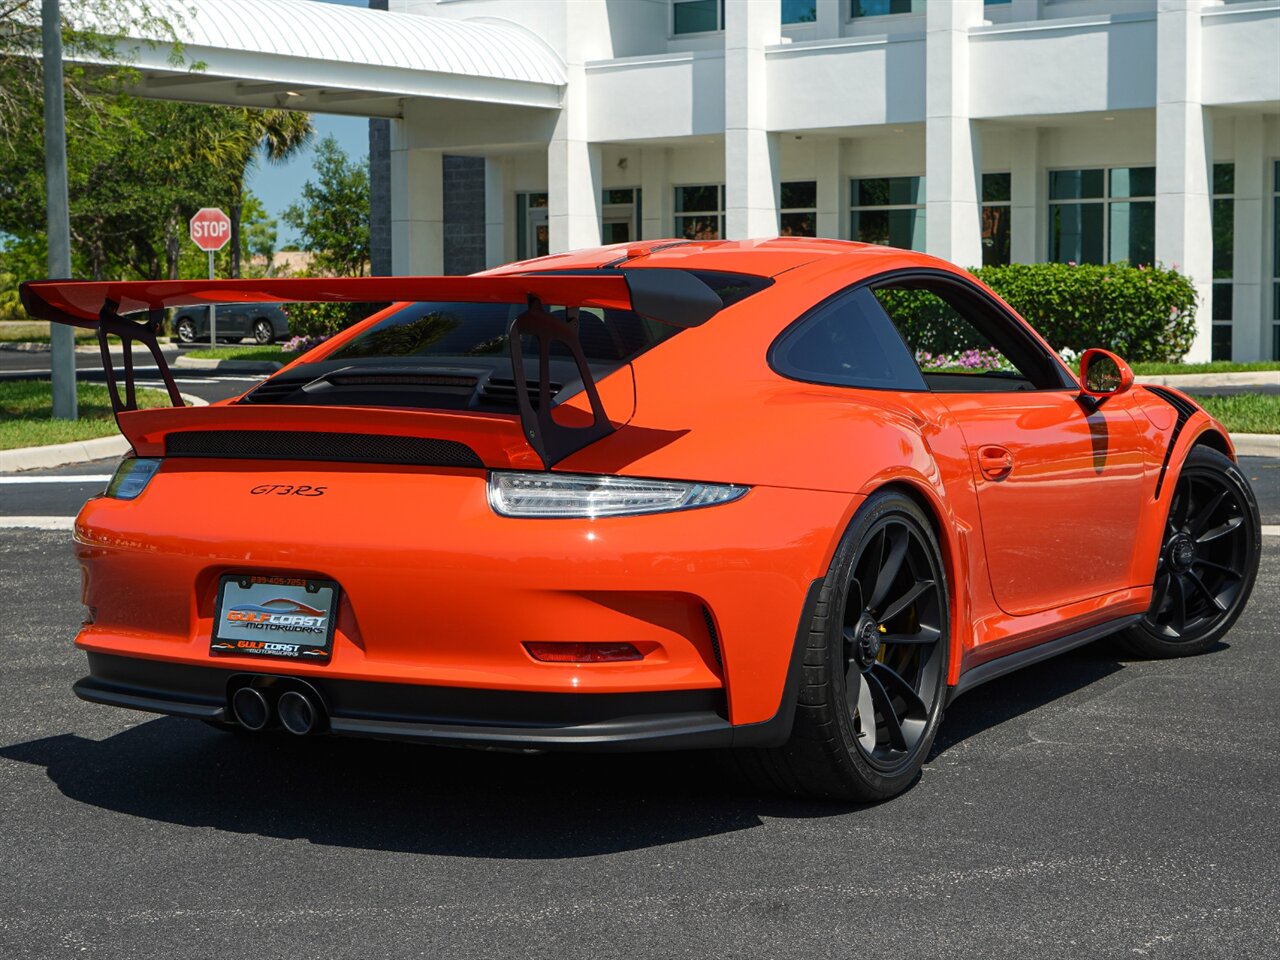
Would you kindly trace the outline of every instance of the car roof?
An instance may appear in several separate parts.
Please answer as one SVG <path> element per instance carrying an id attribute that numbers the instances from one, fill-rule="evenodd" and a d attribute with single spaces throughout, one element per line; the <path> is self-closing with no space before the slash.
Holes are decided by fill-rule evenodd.
<path id="1" fill-rule="evenodd" d="M 487 272 L 492 275 L 530 272 L 596 269 L 608 266 L 633 268 L 660 267 L 694 270 L 714 270 L 772 277 L 808 264 L 820 264 L 823 268 L 840 267 L 868 273 L 912 266 L 956 269 L 946 262 L 924 254 L 880 245 L 821 238 L 778 237 L 766 239 L 740 240 L 696 240 L 668 239 L 643 241 L 585 249 L 513 263 Z"/>

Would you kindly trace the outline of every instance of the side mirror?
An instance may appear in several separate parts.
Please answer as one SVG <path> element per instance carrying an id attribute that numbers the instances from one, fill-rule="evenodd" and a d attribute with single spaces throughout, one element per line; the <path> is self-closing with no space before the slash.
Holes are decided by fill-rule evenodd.
<path id="1" fill-rule="evenodd" d="M 1134 383 L 1134 375 L 1127 363 L 1116 355 L 1106 350 L 1094 348 L 1086 351 L 1081 357 L 1079 378 L 1083 394 L 1099 400 L 1122 393 L 1129 389 Z"/>

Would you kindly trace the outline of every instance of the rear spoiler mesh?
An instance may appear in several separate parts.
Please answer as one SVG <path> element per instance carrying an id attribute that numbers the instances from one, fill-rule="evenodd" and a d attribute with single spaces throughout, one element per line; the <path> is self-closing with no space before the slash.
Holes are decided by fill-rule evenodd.
<path id="1" fill-rule="evenodd" d="M 526 303 L 528 308 L 513 320 L 508 332 L 523 436 L 547 468 L 613 431 L 579 341 L 577 316 L 581 307 L 628 310 L 655 321 L 681 327 L 700 326 L 726 305 L 719 295 L 693 273 L 678 269 L 648 268 L 577 274 L 544 273 L 454 277 L 375 277 L 236 280 L 91 282 L 50 280 L 24 282 L 19 288 L 23 305 L 32 318 L 96 330 L 114 414 L 138 410 L 132 352 L 134 341 L 145 345 L 158 366 L 173 407 L 185 405 L 156 339 L 167 308 L 235 302 L 355 302 L 420 301 Z M 551 345 L 562 342 L 574 357 L 591 409 L 591 424 L 569 427 L 552 417 L 549 359 Z M 538 344 L 538 382 L 531 385 L 524 374 L 522 338 L 531 336 Z M 119 336 L 124 347 L 121 377 L 110 354 L 109 336 Z M 565 306 L 564 320 L 551 315 L 542 304 Z M 538 405 L 531 402 L 531 390 L 537 390 Z M 145 320 L 129 318 L 143 312 Z"/>

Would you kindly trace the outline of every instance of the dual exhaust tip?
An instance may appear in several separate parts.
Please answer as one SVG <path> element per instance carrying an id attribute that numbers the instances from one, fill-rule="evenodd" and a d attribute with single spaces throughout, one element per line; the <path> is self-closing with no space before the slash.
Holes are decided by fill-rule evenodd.
<path id="1" fill-rule="evenodd" d="M 235 690 L 231 697 L 231 712 L 237 722 L 246 729 L 253 732 L 261 731 L 269 725 L 274 714 L 283 728 L 294 735 L 303 736 L 313 733 L 320 727 L 323 716 L 318 697 L 309 691 L 293 688 L 287 689 L 274 698 L 274 705 L 265 692 L 257 687 L 246 685 Z"/>

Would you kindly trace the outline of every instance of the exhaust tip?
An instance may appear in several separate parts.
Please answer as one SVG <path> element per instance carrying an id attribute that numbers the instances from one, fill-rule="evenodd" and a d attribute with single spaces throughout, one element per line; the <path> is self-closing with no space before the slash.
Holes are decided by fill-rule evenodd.
<path id="1" fill-rule="evenodd" d="M 307 735 L 315 729 L 318 717 L 317 708 L 309 696 L 297 690 L 288 690 L 281 694 L 277 703 L 277 710 L 281 723 L 288 732 L 300 736 Z"/>
<path id="2" fill-rule="evenodd" d="M 270 707 L 264 695 L 259 691 L 251 687 L 240 687 L 232 696 L 231 704 L 233 716 L 245 729 L 252 731 L 259 731 L 265 728 L 270 718 Z"/>

